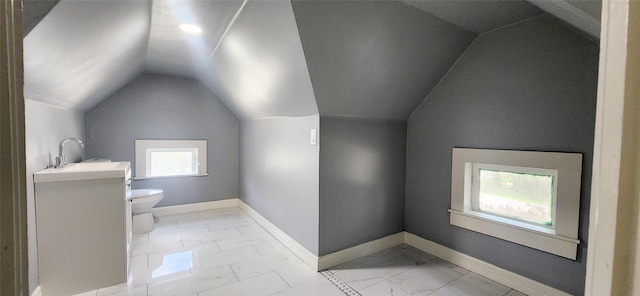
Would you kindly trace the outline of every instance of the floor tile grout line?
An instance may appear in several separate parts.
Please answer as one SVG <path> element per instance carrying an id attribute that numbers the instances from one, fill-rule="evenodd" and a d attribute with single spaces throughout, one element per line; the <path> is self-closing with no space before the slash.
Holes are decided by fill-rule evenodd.
<path id="1" fill-rule="evenodd" d="M 447 287 L 448 284 L 428 294 L 427 295 L 427 296 L 435 293 L 440 290 L 445 289 L 451 293 L 453 293 L 453 294 L 462 296 L 462 295 L 448 288 Z"/>
<path id="2" fill-rule="evenodd" d="M 293 286 L 286 281 L 278 271 L 279 270 L 274 270 L 274 272 L 286 283 L 289 288 L 293 288 Z"/>
<path id="3" fill-rule="evenodd" d="M 454 292 L 455 294 L 459 294 L 455 292 L 448 288 L 446 288 L 454 282 L 460 279 L 466 275 L 467 274 L 464 274 L 459 277 L 453 280 L 441 287 L 441 288 L 445 288 L 450 291 Z"/>
<path id="4" fill-rule="evenodd" d="M 239 277 L 237 275 L 235 270 L 233 269 L 232 264 L 230 264 L 228 265 L 235 277 L 238 283 L 239 281 L 240 283 Z"/>
<path id="5" fill-rule="evenodd" d="M 266 257 L 254 246 L 257 244 L 254 244 L 250 246 L 261 256 L 259 257 Z"/>

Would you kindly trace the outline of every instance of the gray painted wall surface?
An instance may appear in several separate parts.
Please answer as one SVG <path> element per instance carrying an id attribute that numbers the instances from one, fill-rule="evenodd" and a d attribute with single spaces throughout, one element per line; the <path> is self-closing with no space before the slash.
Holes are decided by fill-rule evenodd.
<path id="1" fill-rule="evenodd" d="M 466 53 L 412 115 L 408 122 L 406 205 L 406 230 L 422 237 L 575 295 L 583 295 L 586 266 L 586 251 L 596 98 L 598 59 L 598 46 L 547 17 L 542 16 L 523 23 L 481 35 L 474 42 Z M 583 152 L 583 167 L 579 237 L 582 241 L 579 247 L 577 262 L 449 225 L 451 174 L 451 151 L 452 147 L 570 152 Z"/>
<path id="2" fill-rule="evenodd" d="M 405 163 L 406 147 L 406 122 L 402 121 L 361 119 L 342 117 L 321 116 L 320 157 L 320 255 L 324 255 L 399 232 L 404 230 Z"/>
<path id="3" fill-rule="evenodd" d="M 36 230 L 35 205 L 34 194 L 33 173 L 45 169 L 49 163 L 49 152 L 54 163 L 59 150 L 58 146 L 62 139 L 69 137 L 76 137 L 84 142 L 85 132 L 83 114 L 25 99 L 26 156 L 27 202 L 28 253 L 29 267 L 29 294 L 33 294 L 33 292 L 39 284 L 38 276 Z M 70 162 L 79 162 L 83 153 L 75 143 L 67 143 L 64 148 Z"/>
<path id="4" fill-rule="evenodd" d="M 429 14 L 396 1 L 293 1 L 293 6 L 319 110 L 321 115 L 331 115 L 406 120 L 410 114 L 424 98 L 472 41 L 475 35 Z"/>
<path id="5" fill-rule="evenodd" d="M 300 117 L 284 117 L 247 121 L 243 121 L 241 125 L 241 185 L 240 198 L 272 223 L 282 230 L 314 254 L 318 254 L 319 227 L 318 223 L 319 219 L 319 146 L 310 146 L 310 130 L 319 128 L 319 115 Z"/>
<path id="6" fill-rule="evenodd" d="M 97 107 L 87 112 L 86 119 L 88 142 L 88 157 L 110 158 L 114 161 L 131 161 L 134 170 L 134 139 L 207 139 L 207 165 L 209 176 L 159 179 L 134 181 L 133 188 L 158 188 L 164 190 L 165 197 L 158 206 L 167 206 L 219 200 L 238 197 L 239 139 L 239 123 L 235 116 L 207 89 L 195 80 L 171 76 L 148 74 L 143 74 Z"/>

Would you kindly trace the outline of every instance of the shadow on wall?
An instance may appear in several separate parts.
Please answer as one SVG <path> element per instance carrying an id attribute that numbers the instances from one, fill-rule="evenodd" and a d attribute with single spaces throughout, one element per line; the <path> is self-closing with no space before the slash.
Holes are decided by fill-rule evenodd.
<path id="1" fill-rule="evenodd" d="M 404 199 L 406 140 L 406 122 L 397 120 L 380 120 L 357 118 L 321 116 L 320 157 L 320 255 L 324 255 L 389 235 L 404 230 Z"/>

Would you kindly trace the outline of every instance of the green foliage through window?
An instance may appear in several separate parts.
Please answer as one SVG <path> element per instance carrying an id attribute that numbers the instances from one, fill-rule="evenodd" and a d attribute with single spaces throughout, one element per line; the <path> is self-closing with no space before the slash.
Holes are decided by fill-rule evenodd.
<path id="1" fill-rule="evenodd" d="M 554 175 L 523 173 L 479 168 L 479 186 L 478 207 L 480 211 L 488 213 L 546 226 L 552 226 L 553 214 Z"/>

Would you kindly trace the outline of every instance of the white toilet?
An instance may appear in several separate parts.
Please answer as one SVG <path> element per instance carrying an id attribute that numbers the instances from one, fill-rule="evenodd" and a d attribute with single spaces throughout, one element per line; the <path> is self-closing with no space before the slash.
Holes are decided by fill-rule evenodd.
<path id="1" fill-rule="evenodd" d="M 140 234 L 149 232 L 155 229 L 153 216 L 150 210 L 164 198 L 163 190 L 157 189 L 135 189 L 127 192 L 127 199 L 131 200 L 132 220 L 132 230 L 133 234 Z"/>

